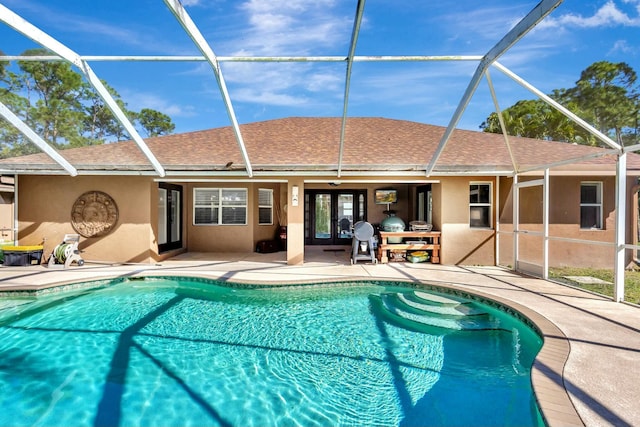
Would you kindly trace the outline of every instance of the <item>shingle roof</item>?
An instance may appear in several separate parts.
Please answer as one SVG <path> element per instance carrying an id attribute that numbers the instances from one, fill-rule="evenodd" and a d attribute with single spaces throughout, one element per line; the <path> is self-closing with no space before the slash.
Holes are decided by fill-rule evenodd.
<path id="1" fill-rule="evenodd" d="M 254 171 L 268 171 L 338 170 L 341 118 L 311 118 L 295 117 L 244 124 L 240 127 L 250 162 Z M 347 122 L 342 163 L 342 171 L 424 171 L 434 154 L 445 130 L 443 127 L 407 121 L 381 118 L 349 118 Z M 244 170 L 243 158 L 231 127 L 225 127 L 146 139 L 148 146 L 166 170 L 176 172 Z M 433 173 L 509 171 L 513 168 L 508 148 L 502 135 L 456 129 L 443 151 Z M 115 143 L 64 150 L 60 153 L 80 171 L 149 171 L 153 169 L 134 143 L 126 141 Z M 520 169 L 605 153 L 605 149 L 559 142 L 510 137 L 512 152 Z M 40 170 L 57 170 L 61 168 L 44 153 L 0 160 L 0 171 L 13 171 L 36 172 Z M 616 157 L 608 155 L 568 166 L 563 169 L 582 170 L 614 169 Z M 640 156 L 632 155 L 628 160 L 629 169 L 640 169 Z"/>

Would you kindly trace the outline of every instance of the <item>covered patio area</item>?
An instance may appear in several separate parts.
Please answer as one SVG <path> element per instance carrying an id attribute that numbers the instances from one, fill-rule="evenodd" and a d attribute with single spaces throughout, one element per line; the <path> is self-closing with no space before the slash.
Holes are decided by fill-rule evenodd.
<path id="1" fill-rule="evenodd" d="M 551 426 L 586 425 L 640 425 L 640 411 L 637 404 L 640 394 L 637 365 L 640 357 L 640 319 L 637 306 L 621 303 L 583 291 L 496 267 L 447 266 L 428 263 L 350 264 L 349 252 L 326 247 L 307 248 L 304 263 L 296 266 L 287 265 L 285 252 L 265 254 L 255 253 L 186 253 L 154 265 L 144 264 L 105 264 L 88 262 L 85 266 L 65 269 L 48 269 L 42 266 L 0 268 L 0 294 L 7 295 L 16 290 L 33 290 L 102 278 L 150 275 L 175 275 L 196 276 L 242 283 L 319 283 L 337 281 L 384 280 L 409 281 L 456 288 L 507 304 L 524 314 L 538 325 L 545 335 L 545 344 L 536 361 L 532 381 L 546 420 Z"/>

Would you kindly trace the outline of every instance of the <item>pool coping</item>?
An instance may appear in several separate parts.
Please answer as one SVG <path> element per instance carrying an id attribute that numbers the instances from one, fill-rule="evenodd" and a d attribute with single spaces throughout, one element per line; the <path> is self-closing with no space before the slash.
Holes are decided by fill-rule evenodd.
<path id="1" fill-rule="evenodd" d="M 564 333 L 551 321 L 536 311 L 514 301 L 498 296 L 475 290 L 470 290 L 454 283 L 439 282 L 435 284 L 425 280 L 397 279 L 375 279 L 365 276 L 354 276 L 330 279 L 285 280 L 277 283 L 255 280 L 242 280 L 213 277 L 203 272 L 181 272 L 177 274 L 142 271 L 125 276 L 107 275 L 92 279 L 78 280 L 65 280 L 42 284 L 33 284 L 28 287 L 18 285 L 5 287 L 0 291 L 0 297 L 15 296 L 38 296 L 58 292 L 97 288 L 113 280 L 126 280 L 148 278 L 188 277 L 192 279 L 201 279 L 208 282 L 220 282 L 233 287 L 250 288 L 267 288 L 274 289 L 302 285 L 335 286 L 354 284 L 361 282 L 392 285 L 400 284 L 449 293 L 490 302 L 499 306 L 527 323 L 541 335 L 543 344 L 532 365 L 531 382 L 535 397 L 543 419 L 547 426 L 585 426 L 570 398 L 565 386 L 564 375 L 564 368 L 570 354 L 570 344 Z"/>

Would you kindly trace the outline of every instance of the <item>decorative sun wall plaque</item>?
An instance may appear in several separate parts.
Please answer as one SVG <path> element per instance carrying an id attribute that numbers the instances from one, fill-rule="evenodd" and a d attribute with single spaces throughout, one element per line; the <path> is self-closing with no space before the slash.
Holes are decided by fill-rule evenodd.
<path id="1" fill-rule="evenodd" d="M 118 209 L 116 204 L 112 197 L 105 193 L 100 191 L 90 191 L 81 195 L 75 202 L 72 209 L 71 218 L 71 222 L 74 230 L 84 237 L 99 237 L 109 234 L 114 228 L 118 219 Z"/>

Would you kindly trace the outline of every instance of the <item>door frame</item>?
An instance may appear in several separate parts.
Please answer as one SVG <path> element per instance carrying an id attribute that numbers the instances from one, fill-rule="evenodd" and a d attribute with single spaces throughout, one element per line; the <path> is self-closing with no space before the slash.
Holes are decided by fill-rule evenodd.
<path id="1" fill-rule="evenodd" d="M 338 207 L 338 196 L 341 194 L 349 194 L 353 195 L 353 212 L 351 225 L 361 220 L 366 220 L 367 210 L 367 189 L 313 189 L 311 190 L 305 190 L 305 216 L 304 220 L 305 240 L 305 245 L 350 245 L 352 242 L 351 234 L 348 238 L 338 236 L 337 230 L 339 226 Z M 330 228 L 331 232 L 329 238 L 325 239 L 315 238 L 315 220 L 316 212 L 315 208 L 316 196 L 319 194 L 328 194 L 331 198 Z M 362 206 L 359 201 L 359 196 L 363 196 Z"/>
<path id="2" fill-rule="evenodd" d="M 184 190 L 182 185 L 160 182 L 157 188 L 166 190 L 167 197 L 165 201 L 165 219 L 167 242 L 163 243 L 158 243 L 158 254 L 172 250 L 183 248 L 183 228 L 184 224 L 183 220 L 184 200 Z M 177 240 L 171 240 L 171 232 L 173 221 L 171 206 L 173 199 L 173 195 L 172 191 L 178 191 L 178 206 L 177 219 L 179 223 L 178 230 L 179 235 Z M 158 232 L 160 225 L 160 219 L 158 213 Z M 158 202 L 160 197 L 158 194 Z"/>
<path id="3" fill-rule="evenodd" d="M 549 263 L 548 259 L 549 245 L 549 169 L 545 169 L 544 178 L 541 179 L 518 182 L 517 177 L 514 180 L 513 189 L 513 220 L 514 226 L 513 241 L 513 250 L 514 270 L 525 274 L 543 278 L 544 280 L 548 280 L 548 267 Z M 542 231 L 528 230 L 521 227 L 520 220 L 520 207 L 521 191 L 524 189 L 534 188 L 541 187 L 542 217 Z M 541 238 L 541 244 L 534 253 L 534 256 L 539 255 L 541 259 L 540 263 L 533 261 L 523 260 L 521 256 L 521 243 L 520 233 L 524 236 L 532 236 Z M 536 247 L 532 245 L 530 247 Z"/>

